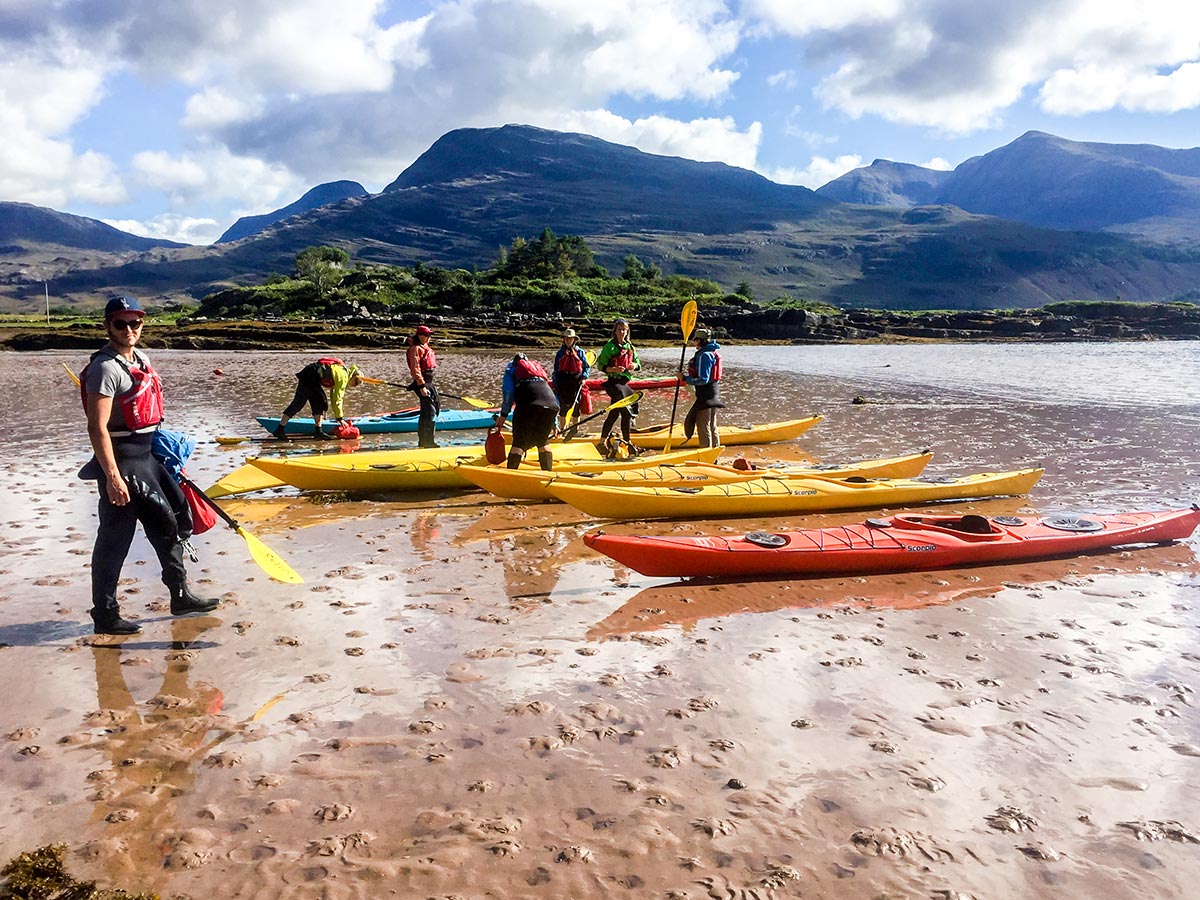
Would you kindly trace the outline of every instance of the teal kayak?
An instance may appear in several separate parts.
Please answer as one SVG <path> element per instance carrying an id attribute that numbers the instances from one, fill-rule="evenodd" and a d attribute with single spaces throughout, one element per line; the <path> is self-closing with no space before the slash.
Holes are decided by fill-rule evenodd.
<path id="1" fill-rule="evenodd" d="M 347 420 L 363 434 L 402 433 L 416 433 L 420 410 L 412 409 L 393 413 L 352 417 Z M 491 428 L 493 424 L 493 414 L 499 410 L 471 410 L 444 409 L 435 419 L 435 428 L 440 431 L 447 431 Z M 315 424 L 313 418 L 291 418 L 286 425 L 286 433 L 290 435 L 307 435 L 313 433 Z M 280 417 L 260 417 L 256 420 L 269 432 L 273 432 L 280 425 Z M 338 424 L 336 420 L 324 419 L 321 430 L 331 434 Z"/>

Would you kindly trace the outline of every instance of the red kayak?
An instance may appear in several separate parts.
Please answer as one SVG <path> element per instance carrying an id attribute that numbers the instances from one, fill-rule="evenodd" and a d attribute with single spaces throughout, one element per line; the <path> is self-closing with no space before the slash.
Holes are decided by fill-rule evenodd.
<path id="1" fill-rule="evenodd" d="M 847 526 L 773 533 L 757 532 L 739 536 L 620 536 L 597 531 L 583 535 L 586 545 L 647 576 L 698 577 L 862 574 L 937 569 L 1075 555 L 1122 545 L 1160 543 L 1186 539 L 1200 524 L 1200 505 L 1188 509 L 1091 515 L 1085 518 L 901 514 Z"/>
<path id="2" fill-rule="evenodd" d="M 678 385 L 684 385 L 683 381 L 677 377 L 663 377 L 656 378 L 633 380 L 626 383 L 631 390 L 642 390 L 662 388 L 672 388 Z M 602 391 L 606 378 L 592 378 L 584 382 L 589 391 L 595 392 Z"/>

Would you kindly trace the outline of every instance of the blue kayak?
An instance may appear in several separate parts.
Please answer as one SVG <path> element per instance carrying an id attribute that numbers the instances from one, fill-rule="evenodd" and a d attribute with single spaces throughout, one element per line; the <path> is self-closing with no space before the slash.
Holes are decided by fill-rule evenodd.
<path id="1" fill-rule="evenodd" d="M 363 434 L 400 433 L 416 433 L 418 426 L 419 410 L 413 409 L 393 413 L 352 417 L 348 419 Z M 435 428 L 439 431 L 446 431 L 490 428 L 493 424 L 493 413 L 499 411 L 444 409 L 435 419 Z M 291 418 L 286 425 L 286 434 L 299 436 L 313 434 L 314 420 L 310 418 Z M 269 432 L 273 432 L 280 424 L 280 417 L 256 417 L 258 422 Z M 331 434 L 337 425 L 337 420 L 324 419 L 321 430 Z"/>

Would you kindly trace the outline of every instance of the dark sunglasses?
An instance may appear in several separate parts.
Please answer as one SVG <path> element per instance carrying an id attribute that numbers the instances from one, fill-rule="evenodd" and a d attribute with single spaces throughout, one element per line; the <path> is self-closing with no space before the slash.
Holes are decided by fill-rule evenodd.
<path id="1" fill-rule="evenodd" d="M 110 324 L 119 329 L 124 329 L 135 330 L 141 327 L 144 321 L 141 318 L 128 320 L 122 319 L 111 319 Z"/>

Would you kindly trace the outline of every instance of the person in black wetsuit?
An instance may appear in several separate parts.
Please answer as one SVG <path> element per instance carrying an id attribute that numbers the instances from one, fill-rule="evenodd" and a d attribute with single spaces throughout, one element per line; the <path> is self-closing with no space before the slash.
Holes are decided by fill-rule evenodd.
<path id="1" fill-rule="evenodd" d="M 162 382 L 146 355 L 137 349 L 145 314 L 135 297 L 113 297 L 105 307 L 105 327 L 109 342 L 92 357 L 81 376 L 81 393 L 87 417 L 87 429 L 94 456 L 79 474 L 86 480 L 99 480 L 99 525 L 92 557 L 92 615 L 95 633 L 123 635 L 140 632 L 138 625 L 121 617 L 117 595 L 119 576 L 139 521 L 162 566 L 162 579 L 170 592 L 172 615 L 207 612 L 217 607 L 219 600 L 198 598 L 189 588 L 183 560 L 183 544 L 192 534 L 191 512 L 179 485 L 150 450 L 163 413 Z"/>
<path id="2" fill-rule="evenodd" d="M 513 411 L 512 430 L 512 442 L 506 465 L 510 469 L 518 469 L 528 449 L 538 447 L 540 469 L 547 471 L 552 469 L 552 453 L 548 445 L 559 410 L 559 404 L 549 383 L 550 379 L 542 366 L 519 352 L 507 366 L 502 381 L 503 400 L 501 410 L 494 418 L 497 427 L 506 421 L 509 411 Z"/>
<path id="3" fill-rule="evenodd" d="M 721 445 L 716 424 L 717 410 L 725 406 L 720 399 L 720 383 L 722 371 L 722 364 L 719 352 L 720 346 L 711 336 L 707 329 L 696 329 L 692 336 L 696 352 L 688 364 L 686 373 L 682 373 L 685 382 L 695 388 L 695 400 L 684 421 L 684 437 L 689 440 L 693 433 L 698 432 L 698 442 L 700 447 L 715 447 Z"/>

